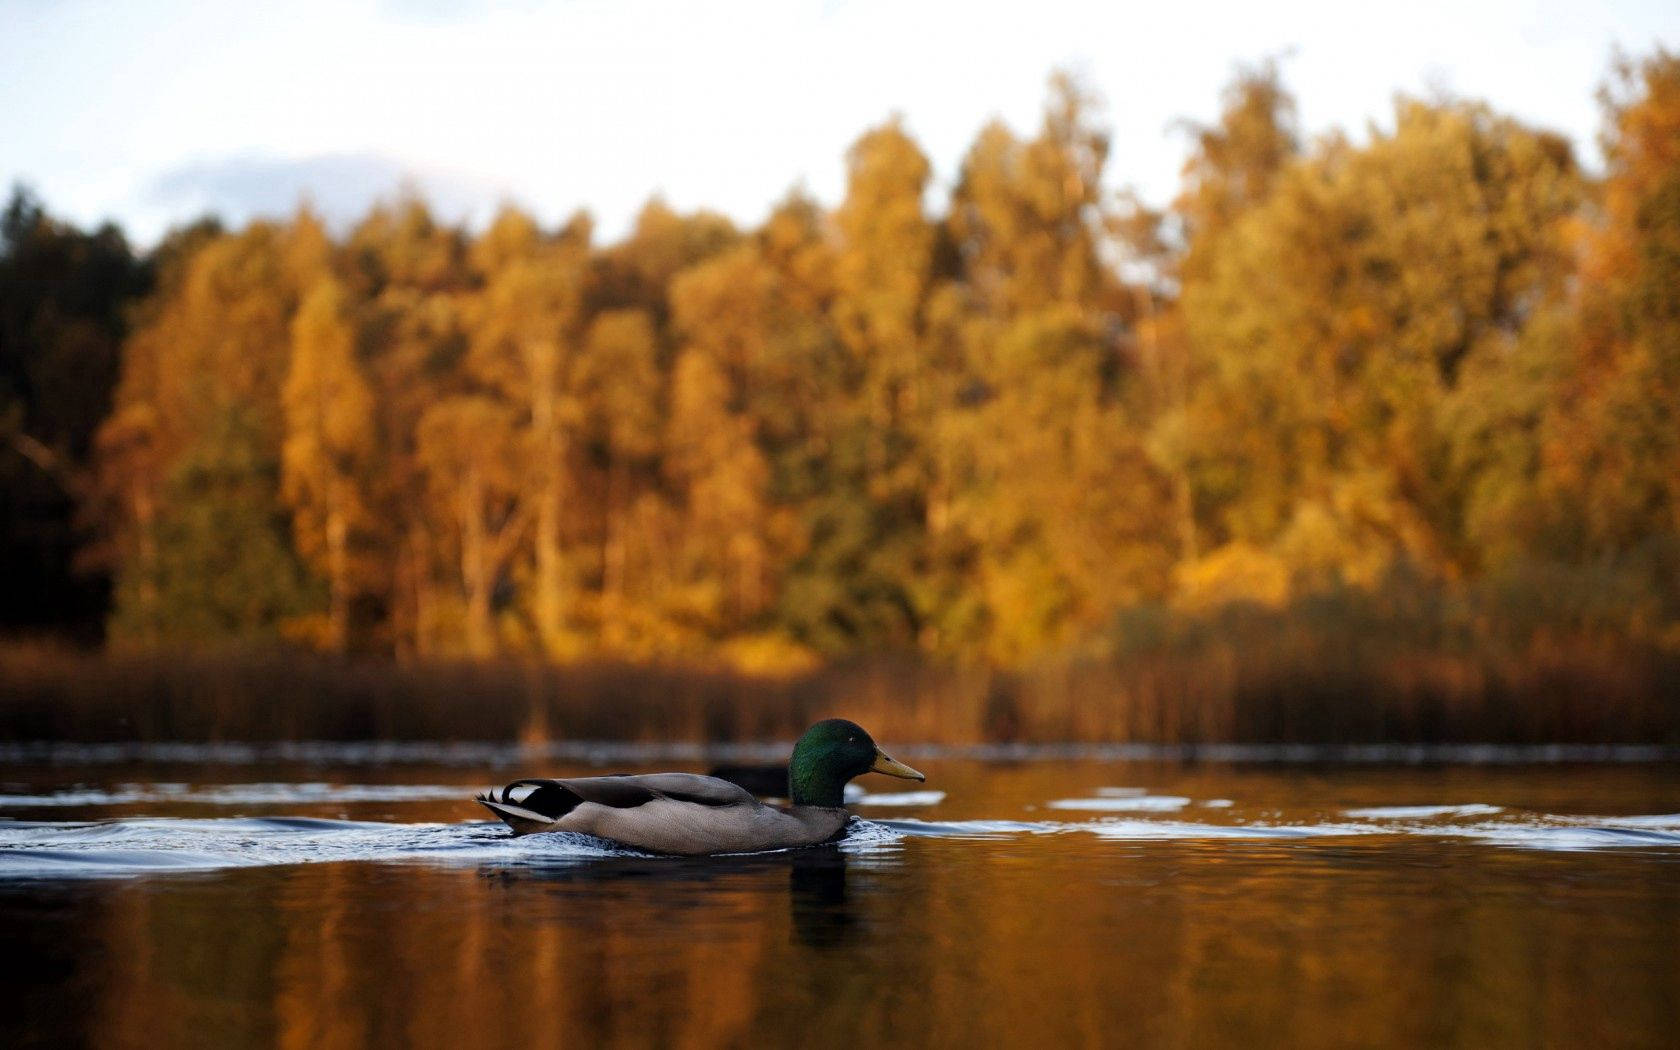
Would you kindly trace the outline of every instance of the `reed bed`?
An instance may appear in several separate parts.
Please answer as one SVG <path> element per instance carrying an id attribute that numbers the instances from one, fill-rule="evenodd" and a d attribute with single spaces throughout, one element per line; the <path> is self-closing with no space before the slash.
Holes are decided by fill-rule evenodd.
<path id="1" fill-rule="evenodd" d="M 851 716 L 885 739 L 959 745 L 994 742 L 1189 743 L 1680 743 L 1680 660 L 1672 653 L 1585 638 L 1537 640 L 1523 649 L 1424 647 L 1404 639 L 1368 637 L 1358 645 L 1334 632 L 1251 629 L 1193 638 L 1176 637 L 1118 652 L 1072 657 L 1011 671 L 939 665 L 900 655 L 855 660 L 794 677 L 761 677 L 707 667 L 600 662 L 560 666 L 532 661 L 398 663 L 268 649 L 131 653 L 86 652 L 23 643 L 0 647 L 0 737 L 16 741 L 581 740 L 722 742 L 789 739 L 817 717 Z"/>

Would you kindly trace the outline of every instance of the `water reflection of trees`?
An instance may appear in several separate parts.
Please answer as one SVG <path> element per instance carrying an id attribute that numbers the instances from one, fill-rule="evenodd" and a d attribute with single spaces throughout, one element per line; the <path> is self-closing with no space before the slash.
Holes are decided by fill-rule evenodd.
<path id="1" fill-rule="evenodd" d="M 1671 940 L 1650 934 L 1680 924 L 1672 864 L 1623 855 L 1557 857 L 1471 846 L 1405 849 L 1326 845 L 1070 843 L 1065 837 L 992 843 L 915 841 L 887 859 L 813 850 L 781 857 L 681 861 L 624 859 L 566 867 L 464 871 L 327 863 L 88 889 L 85 901 L 37 928 L 62 930 L 64 984 L 96 1045 L 338 1047 L 372 1045 L 755 1046 L 793 1041 L 815 1045 L 1581 1045 L 1659 1045 L 1680 990 Z"/>

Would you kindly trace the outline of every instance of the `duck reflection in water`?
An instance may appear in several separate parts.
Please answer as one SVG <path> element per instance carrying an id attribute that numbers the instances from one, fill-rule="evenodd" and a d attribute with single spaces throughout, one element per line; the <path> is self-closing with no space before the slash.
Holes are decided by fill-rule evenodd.
<path id="1" fill-rule="evenodd" d="M 585 886 L 598 890 L 616 882 L 635 894 L 668 886 L 668 891 L 656 894 L 670 907 L 704 907 L 710 893 L 694 895 L 679 890 L 717 882 L 716 889 L 729 889 L 731 883 L 752 883 L 781 868 L 787 872 L 790 927 L 794 940 L 807 947 L 825 949 L 848 943 L 862 927 L 848 893 L 847 855 L 834 843 L 761 854 L 696 857 L 625 856 L 558 865 L 483 868 L 482 875 L 510 888 L 539 884 Z"/>
<path id="2" fill-rule="evenodd" d="M 845 943 L 858 927 L 847 898 L 847 874 L 845 854 L 834 844 L 792 851 L 790 871 L 790 912 L 793 934 L 801 943 L 814 948 L 833 948 Z"/>

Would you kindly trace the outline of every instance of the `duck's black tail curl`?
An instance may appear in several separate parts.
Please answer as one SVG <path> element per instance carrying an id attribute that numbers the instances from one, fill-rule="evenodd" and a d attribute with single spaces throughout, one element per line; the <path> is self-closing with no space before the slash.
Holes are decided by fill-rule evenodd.
<path id="1" fill-rule="evenodd" d="M 557 781 L 541 779 L 522 779 L 511 782 L 502 789 L 499 796 L 495 790 L 477 795 L 475 799 L 511 827 L 517 835 L 548 830 L 584 800 Z M 533 785 L 533 790 L 517 800 L 514 796 L 514 789 Z"/>

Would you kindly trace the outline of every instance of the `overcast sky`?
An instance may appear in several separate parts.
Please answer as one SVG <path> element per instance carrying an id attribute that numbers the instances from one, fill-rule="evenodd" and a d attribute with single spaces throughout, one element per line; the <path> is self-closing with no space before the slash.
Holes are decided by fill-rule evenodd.
<path id="1" fill-rule="evenodd" d="M 606 241 L 621 235 L 641 203 L 657 192 L 678 208 L 715 207 L 750 225 L 796 183 L 832 203 L 843 188 L 843 151 L 865 129 L 899 110 L 947 187 L 977 129 L 994 115 L 1027 133 L 1036 126 L 1049 72 L 1059 66 L 1080 73 L 1103 99 L 1116 142 L 1109 180 L 1162 202 L 1172 195 L 1186 144 L 1170 127 L 1177 118 L 1211 119 L 1234 65 L 1278 53 L 1309 133 L 1387 120 L 1394 94 L 1452 91 L 1572 135 L 1587 162 L 1597 164 L 1595 94 L 1616 45 L 1636 54 L 1680 44 L 1680 2 L 1433 2 L 1382 5 L 1274 0 L 1273 4 L 1077 3 L 1061 0 L 798 3 L 476 0 L 290 0 L 286 3 L 0 0 L 0 180 L 30 184 L 55 212 L 85 224 L 114 217 L 143 245 L 174 223 L 214 210 L 230 220 L 290 212 L 302 194 L 340 221 L 410 181 L 448 218 L 481 219 L 508 198 L 551 222 L 587 206 Z"/>

